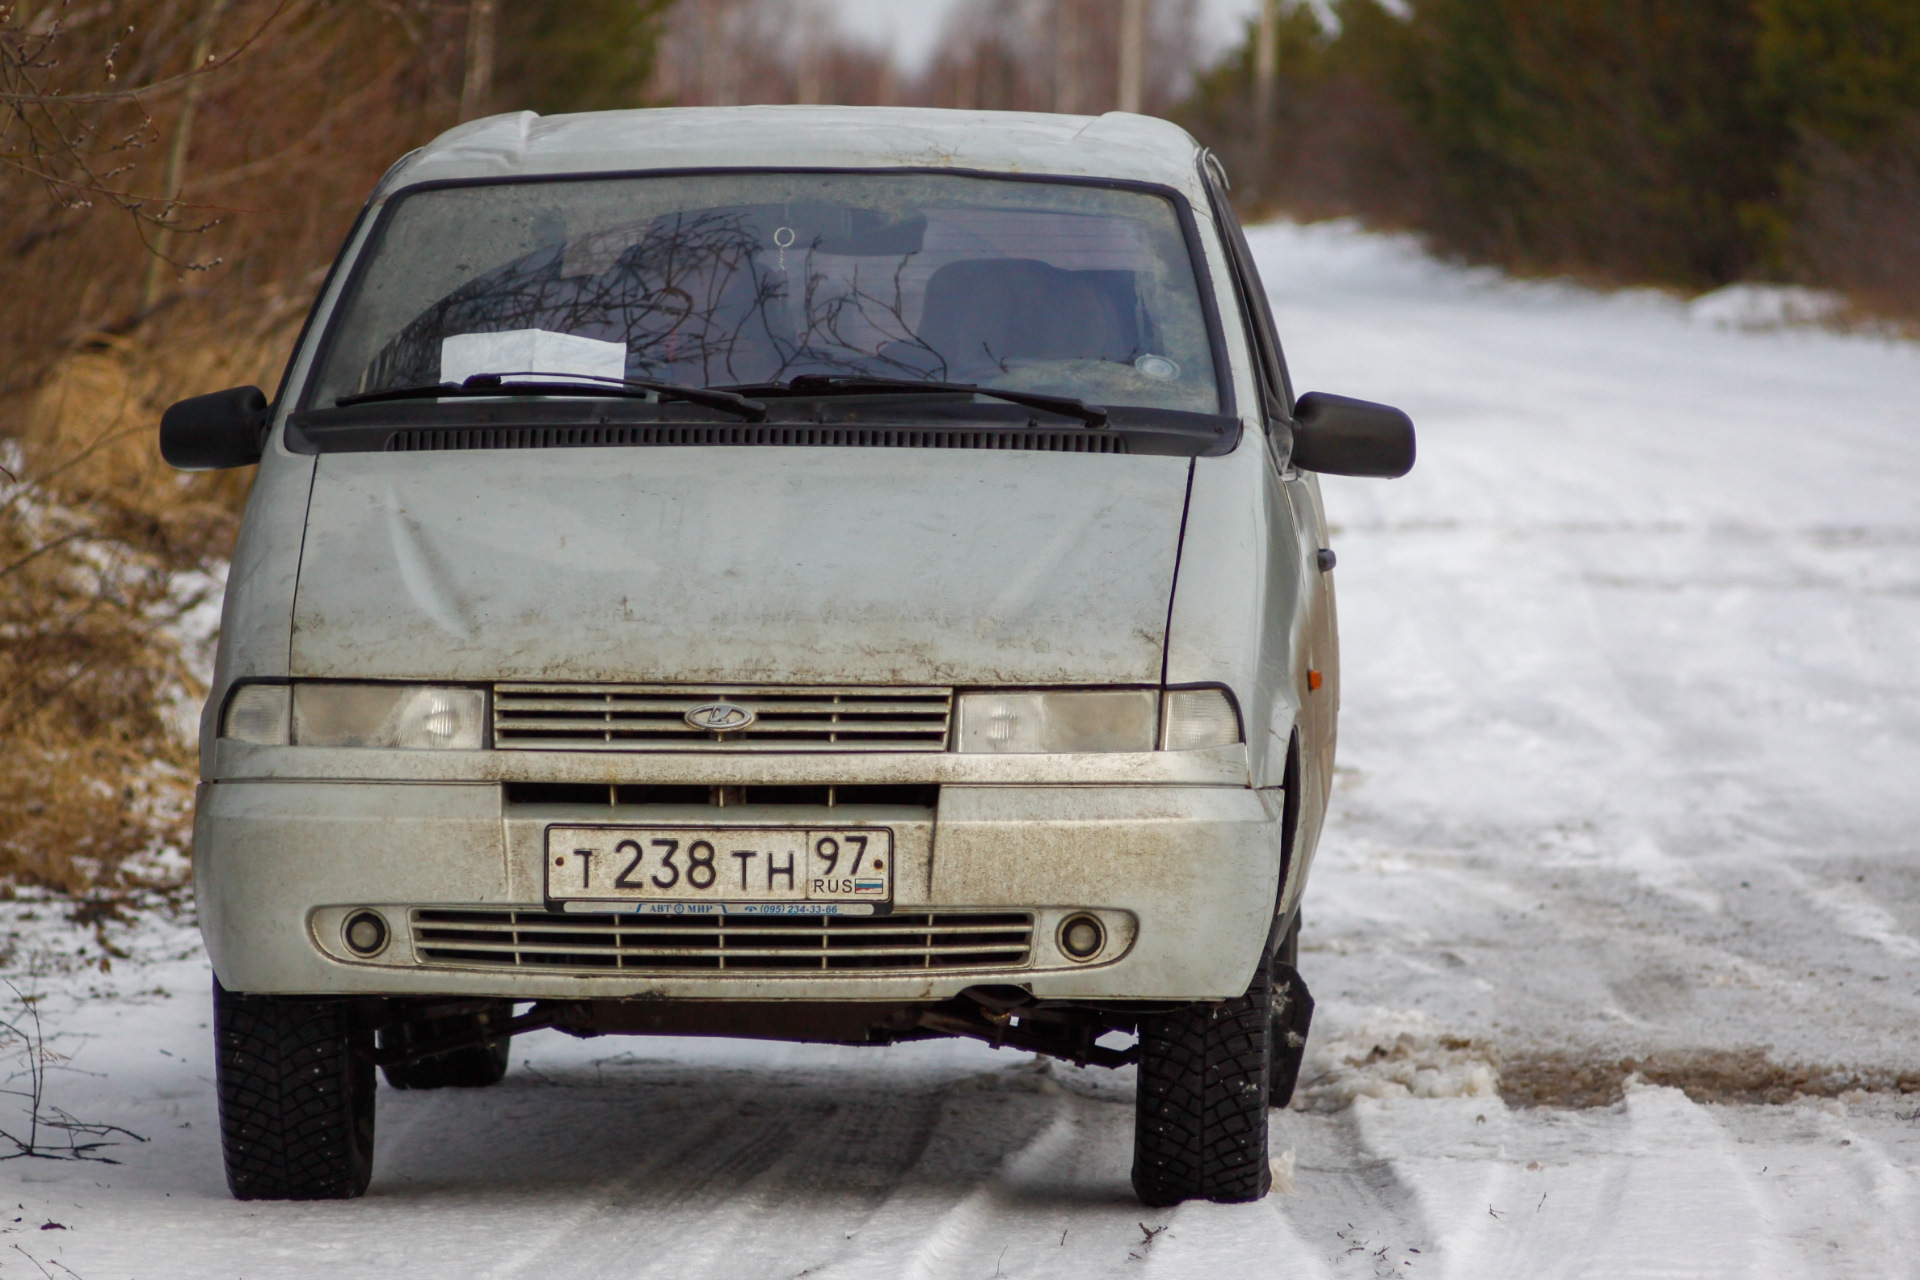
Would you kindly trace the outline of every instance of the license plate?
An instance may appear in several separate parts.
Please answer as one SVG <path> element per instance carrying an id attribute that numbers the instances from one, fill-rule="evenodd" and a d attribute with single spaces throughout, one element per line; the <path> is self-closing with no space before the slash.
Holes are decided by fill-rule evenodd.
<path id="1" fill-rule="evenodd" d="M 634 911 L 645 913 L 866 914 L 892 898 L 893 836 L 888 828 L 643 827 L 558 825 L 547 828 L 546 896 L 565 910 Z"/>

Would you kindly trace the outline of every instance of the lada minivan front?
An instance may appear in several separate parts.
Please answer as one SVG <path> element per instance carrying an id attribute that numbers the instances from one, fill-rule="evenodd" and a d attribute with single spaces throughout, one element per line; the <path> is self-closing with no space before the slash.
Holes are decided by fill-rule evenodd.
<path id="1" fill-rule="evenodd" d="M 1139 1072 L 1135 1187 L 1146 1202 L 1257 1198 L 1268 1186 L 1265 1109 L 1291 1095 L 1312 1005 L 1293 963 L 1300 905 L 1331 777 L 1339 675 L 1327 535 L 1314 469 L 1389 476 L 1412 465 L 1412 428 L 1397 411 L 1327 396 L 1292 397 L 1259 283 L 1212 161 L 1177 127 L 1146 119 L 895 110 L 745 108 L 501 117 L 461 127 L 394 166 L 349 237 L 272 404 L 251 387 L 181 402 L 162 423 L 163 452 L 185 467 L 259 465 L 227 591 L 216 677 L 205 714 L 194 862 L 201 921 L 215 975 L 219 1087 L 229 1186 L 238 1197 L 351 1197 L 369 1183 L 375 1067 L 397 1088 L 488 1085 L 503 1076 L 510 1037 L 529 1032 L 726 1035 L 870 1045 L 953 1035 Z"/>

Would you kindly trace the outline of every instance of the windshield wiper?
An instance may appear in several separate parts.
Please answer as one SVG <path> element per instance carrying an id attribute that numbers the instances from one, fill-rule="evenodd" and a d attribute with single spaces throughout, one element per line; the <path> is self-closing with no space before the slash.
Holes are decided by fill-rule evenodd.
<path id="1" fill-rule="evenodd" d="M 507 380 L 500 374 L 475 374 L 458 383 L 422 384 L 338 397 L 335 405 L 346 407 L 359 404 L 416 399 L 529 395 L 588 394 L 619 398 L 646 398 L 651 395 L 661 400 L 678 400 L 734 414 L 749 422 L 764 422 L 768 416 L 765 404 L 730 391 L 650 381 L 574 374 L 536 375 L 540 380 Z"/>
<path id="2" fill-rule="evenodd" d="M 766 395 L 788 393 L 802 396 L 848 394 L 879 390 L 924 394 L 939 393 L 971 393 L 1082 420 L 1090 429 L 1108 426 L 1109 416 L 1107 408 L 1069 397 L 1000 389 L 973 384 L 888 378 L 862 375 L 830 375 L 810 374 L 797 376 L 788 382 L 749 386 L 740 389 Z"/>

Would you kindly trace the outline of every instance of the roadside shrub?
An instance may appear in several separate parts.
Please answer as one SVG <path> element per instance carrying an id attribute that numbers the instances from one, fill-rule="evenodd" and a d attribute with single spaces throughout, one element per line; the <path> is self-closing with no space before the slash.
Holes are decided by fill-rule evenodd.
<path id="1" fill-rule="evenodd" d="M 1754 247 L 1742 213 L 1773 201 L 1787 134 L 1777 112 L 1755 92 L 1753 70 L 1759 26 L 1747 0 L 1423 0 L 1410 19 L 1414 34 L 1396 91 L 1439 156 L 1441 172 L 1429 228 L 1443 247 L 1512 264 L 1526 272 L 1566 271 L 1687 286 L 1717 285 L 1742 277 L 1754 262 Z"/>
<path id="2" fill-rule="evenodd" d="M 1815 136 L 1802 145 L 1797 163 L 1798 189 L 1790 250 L 1793 265 L 1807 282 L 1844 292 L 1869 311 L 1920 318 L 1920 115 L 1914 116 L 1877 145 L 1860 153 Z"/>
<path id="3" fill-rule="evenodd" d="M 272 296 L 252 300 L 252 332 L 194 326 L 169 331 L 157 344 L 137 338 L 101 339 L 59 360 L 25 410 L 18 437 L 0 448 L 0 711 L 0 879 L 75 892 L 169 882 L 183 871 L 194 777 L 193 730 L 208 663 L 212 621 L 250 472 L 185 477 L 162 464 L 154 444 L 158 413 L 181 389 L 272 381 L 301 314 L 292 300 Z"/>
<path id="4" fill-rule="evenodd" d="M 1707 287 L 1740 277 L 1755 260 L 1749 210 L 1772 201 L 1789 134 L 1753 81 L 1759 25 L 1749 0 L 1410 0 L 1397 12 L 1373 0 L 1338 0 L 1335 29 L 1316 34 L 1310 9 L 1295 7 L 1284 23 L 1272 177 L 1262 188 L 1278 206 L 1310 215 L 1335 211 L 1425 231 L 1436 248 L 1520 270 Z M 1257 133 L 1225 104 L 1248 101 L 1251 59 L 1244 55 L 1204 83 L 1194 123 L 1211 138 Z"/>
<path id="5" fill-rule="evenodd" d="M 1200 80 L 1183 116 L 1241 178 L 1235 194 L 1251 207 L 1307 217 L 1358 215 L 1377 225 L 1420 230 L 1436 249 L 1524 272 L 1704 289 L 1741 279 L 1788 279 L 1845 291 L 1866 309 L 1920 316 L 1914 243 L 1920 200 L 1920 5 L 1910 0 L 1384 0 L 1337 0 L 1326 10 L 1290 3 L 1278 24 L 1278 79 L 1268 119 L 1256 118 L 1252 38 Z"/>
<path id="6" fill-rule="evenodd" d="M 247 382 L 272 390 L 311 295 L 370 187 L 392 161 L 459 119 L 468 6 L 436 0 L 115 0 L 0 3 L 0 345 L 0 760 L 0 887 L 28 882 L 74 893 L 177 878 L 185 868 L 194 767 L 191 744 L 222 576 L 247 490 L 248 475 L 178 476 L 159 460 L 155 430 L 163 407 L 182 396 Z M 491 108 L 640 105 L 665 0 L 518 0 L 501 11 Z"/>
<path id="7" fill-rule="evenodd" d="M 1760 0 L 1759 74 L 1766 91 L 1782 104 L 1796 140 L 1795 155 L 1783 174 L 1786 197 L 1770 228 L 1781 265 L 1807 282 L 1843 290 L 1870 309 L 1920 318 L 1920 5 L 1907 0 Z"/>

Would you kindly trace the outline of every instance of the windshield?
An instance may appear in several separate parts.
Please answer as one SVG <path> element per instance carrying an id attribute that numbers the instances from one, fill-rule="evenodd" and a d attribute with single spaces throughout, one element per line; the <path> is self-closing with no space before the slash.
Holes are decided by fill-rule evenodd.
<path id="1" fill-rule="evenodd" d="M 324 408 L 347 396 L 493 373 L 635 378 L 702 387 L 746 386 L 822 374 L 965 383 L 1078 398 L 1096 404 L 1220 412 L 1212 353 L 1195 272 L 1173 201 L 1148 191 L 1059 182 L 1017 181 L 944 174 L 753 173 L 509 182 L 403 193 L 388 211 L 336 319 L 307 404 Z"/>

